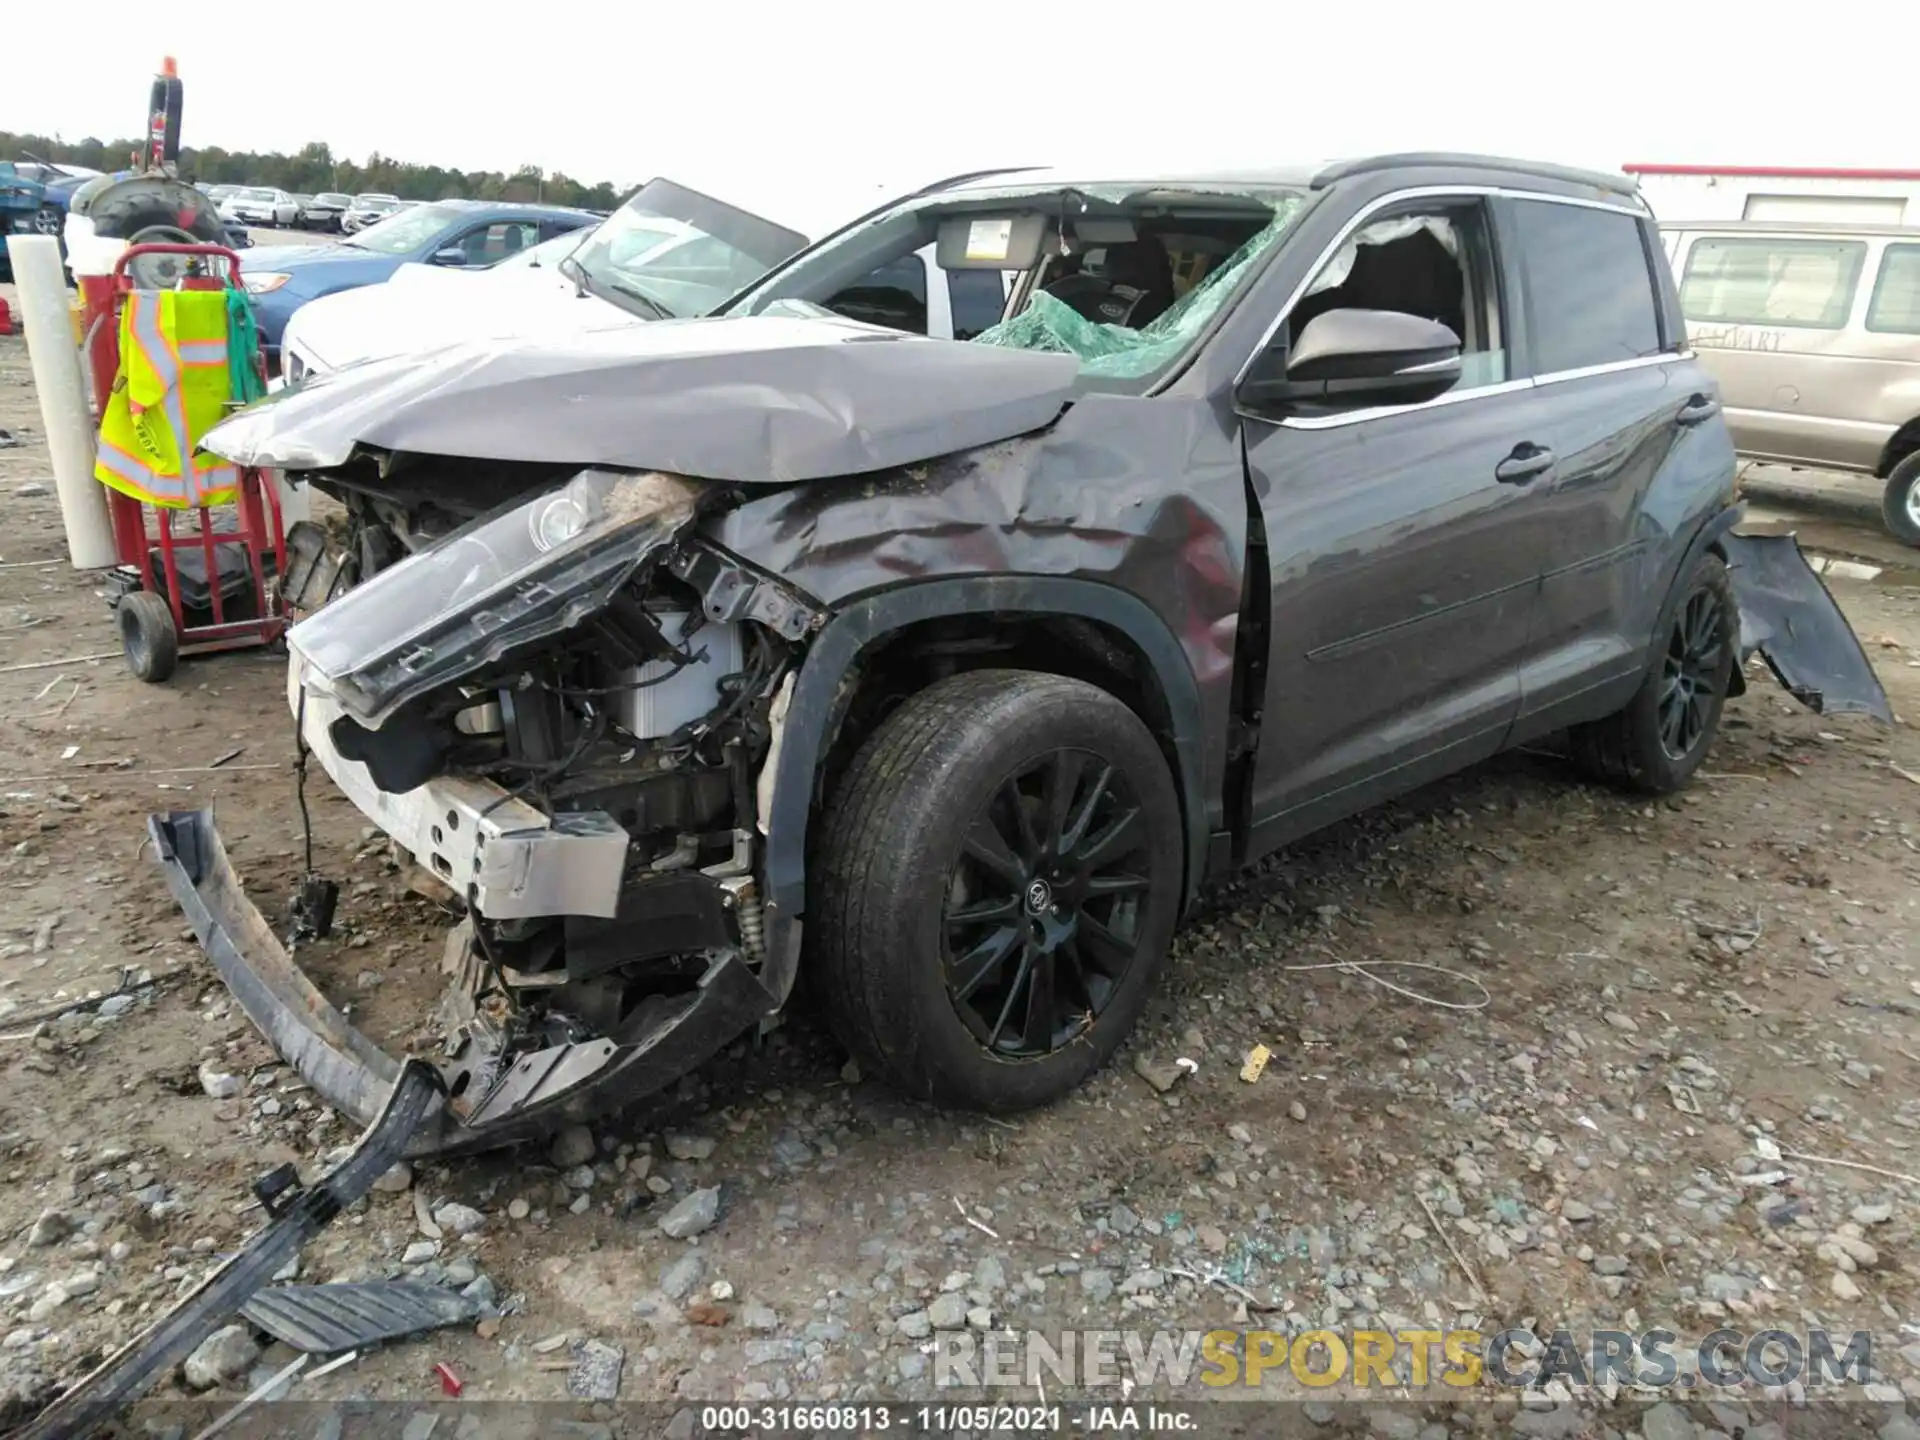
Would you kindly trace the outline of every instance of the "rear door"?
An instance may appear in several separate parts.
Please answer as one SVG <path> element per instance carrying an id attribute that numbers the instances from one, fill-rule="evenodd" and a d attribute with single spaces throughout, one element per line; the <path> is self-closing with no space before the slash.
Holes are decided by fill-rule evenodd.
<path id="1" fill-rule="evenodd" d="M 1516 347 L 1518 369 L 1532 380 L 1555 460 L 1554 475 L 1533 499 L 1543 546 L 1541 588 L 1522 686 L 1522 735 L 1612 711 L 1638 685 L 1654 620 L 1673 567 L 1697 525 L 1731 483 L 1732 462 L 1713 381 L 1688 353 L 1670 302 L 1663 252 L 1649 218 L 1633 207 L 1542 196 L 1503 199 L 1498 208 L 1502 233 L 1520 260 L 1524 320 Z"/>

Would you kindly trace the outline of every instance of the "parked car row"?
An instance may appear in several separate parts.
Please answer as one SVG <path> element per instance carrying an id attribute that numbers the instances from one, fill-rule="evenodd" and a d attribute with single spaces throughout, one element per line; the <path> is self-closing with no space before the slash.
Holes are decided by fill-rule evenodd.
<path id="1" fill-rule="evenodd" d="M 273 187 L 201 184 L 198 188 L 216 202 L 221 214 L 245 224 L 274 228 L 288 228 L 327 233 L 352 233 L 401 210 L 421 203 L 378 192 L 352 195 L 342 192 L 296 193 Z"/>

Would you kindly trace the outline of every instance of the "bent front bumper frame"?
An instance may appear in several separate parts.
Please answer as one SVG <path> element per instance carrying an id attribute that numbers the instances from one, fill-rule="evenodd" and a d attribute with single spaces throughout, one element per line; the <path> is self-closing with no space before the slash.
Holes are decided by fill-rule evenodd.
<path id="1" fill-rule="evenodd" d="M 269 1043 L 323 1099 L 361 1128 L 372 1124 L 402 1065 L 359 1031 L 318 990 L 293 960 L 236 878 L 208 810 L 153 814 L 147 826 L 167 883 L 220 976 Z M 608 1038 L 550 1046 L 520 1055 L 483 1094 L 467 1093 L 438 1102 L 416 1131 L 406 1153 L 412 1158 L 470 1152 L 522 1142 L 661 1089 L 701 1063 L 779 1005 L 736 951 L 712 959 L 696 990 L 643 1035 L 625 1044 Z"/>

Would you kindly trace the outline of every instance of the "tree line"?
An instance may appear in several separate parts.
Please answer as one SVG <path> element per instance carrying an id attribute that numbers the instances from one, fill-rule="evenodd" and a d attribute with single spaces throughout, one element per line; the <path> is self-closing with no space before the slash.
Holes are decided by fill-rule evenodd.
<path id="1" fill-rule="evenodd" d="M 525 165 L 512 172 L 459 170 L 395 159 L 375 152 L 363 163 L 335 158 L 326 142 L 310 142 L 294 154 L 183 147 L 179 169 L 183 177 L 200 183 L 268 186 L 306 195 L 329 190 L 351 194 L 374 192 L 427 201 L 454 198 L 554 204 L 603 211 L 614 209 L 627 192 L 607 180 L 590 185 L 559 172 L 544 172 L 536 165 Z M 31 157 L 104 171 L 124 169 L 141 144 L 137 139 L 63 141 L 53 137 L 0 131 L 0 159 L 22 160 Z"/>

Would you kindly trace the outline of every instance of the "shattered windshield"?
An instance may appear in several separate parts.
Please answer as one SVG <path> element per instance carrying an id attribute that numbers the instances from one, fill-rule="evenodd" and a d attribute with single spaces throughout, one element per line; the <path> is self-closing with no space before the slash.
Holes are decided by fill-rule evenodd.
<path id="1" fill-rule="evenodd" d="M 1121 379 L 1143 378 L 1164 368 L 1200 334 L 1254 262 L 1280 237 L 1292 216 L 1278 216 L 1159 315 L 1139 328 L 1086 318 L 1069 303 L 1044 290 L 1035 290 L 1022 312 L 979 334 L 973 343 L 1073 355 L 1079 359 L 1082 376 Z"/>
<path id="2" fill-rule="evenodd" d="M 1168 186 L 1149 184 L 1067 187 L 1020 187 L 921 197 L 868 218 L 804 254 L 727 307 L 728 314 L 845 312 L 840 298 L 903 254 L 919 249 L 944 268 L 948 286 L 994 271 L 979 268 L 993 260 L 948 248 L 956 225 L 961 236 L 983 235 L 1022 251 L 1004 251 L 1008 275 L 1027 288 L 1017 312 L 971 336 L 971 343 L 1074 355 L 1084 381 L 1140 389 L 1191 347 L 1283 236 L 1305 203 L 1300 191 L 1282 187 Z"/>
<path id="3" fill-rule="evenodd" d="M 617 211 L 596 227 L 562 265 L 563 272 L 600 297 L 651 319 L 705 315 L 806 244 L 805 237 L 669 181 L 657 179 L 642 187 Z"/>

